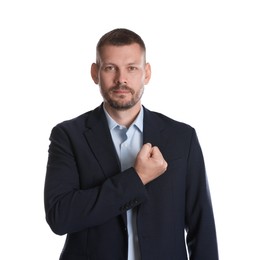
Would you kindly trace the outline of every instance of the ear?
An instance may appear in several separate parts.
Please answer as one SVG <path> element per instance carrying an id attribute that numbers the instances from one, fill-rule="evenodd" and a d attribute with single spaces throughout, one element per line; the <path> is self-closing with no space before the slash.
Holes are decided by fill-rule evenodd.
<path id="1" fill-rule="evenodd" d="M 93 80 L 95 83 L 96 84 L 100 83 L 99 82 L 98 73 L 98 67 L 96 63 L 92 63 L 91 68 L 91 76 Z"/>
<path id="2" fill-rule="evenodd" d="M 145 68 L 145 78 L 144 83 L 145 85 L 148 84 L 149 80 L 150 82 L 151 74 L 151 65 L 148 63 L 146 63 Z"/>

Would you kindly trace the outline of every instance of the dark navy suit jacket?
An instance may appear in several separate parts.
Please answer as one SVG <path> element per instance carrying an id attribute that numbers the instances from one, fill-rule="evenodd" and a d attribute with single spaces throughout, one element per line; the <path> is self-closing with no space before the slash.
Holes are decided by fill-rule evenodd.
<path id="1" fill-rule="evenodd" d="M 127 244 L 126 211 L 136 206 L 138 233 L 142 260 L 187 260 L 187 249 L 191 260 L 218 260 L 218 254 L 214 219 L 202 152 L 194 129 L 187 125 L 173 120 L 161 114 L 144 109 L 144 118 L 143 141 L 158 146 L 168 164 L 168 169 L 162 176 L 144 186 L 133 167 L 121 172 L 120 165 L 112 140 L 102 105 L 97 108 L 74 119 L 60 123 L 53 128 L 50 139 L 49 154 L 45 184 L 45 208 L 47 221 L 53 231 L 58 235 L 68 234 L 60 259 L 65 260 L 127 260 Z"/>

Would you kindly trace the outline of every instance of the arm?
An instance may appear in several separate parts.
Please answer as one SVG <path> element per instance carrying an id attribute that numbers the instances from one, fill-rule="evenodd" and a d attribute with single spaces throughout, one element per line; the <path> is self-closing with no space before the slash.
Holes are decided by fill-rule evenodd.
<path id="1" fill-rule="evenodd" d="M 45 198 L 45 203 L 46 219 L 52 230 L 56 233 L 61 235 L 66 233 L 77 232 L 89 227 L 99 225 L 121 214 L 127 210 L 130 201 L 138 201 L 132 205 L 135 206 L 146 199 L 146 191 L 143 184 L 134 169 L 133 167 L 121 173 L 119 172 L 112 177 L 104 180 L 97 186 L 86 189 L 80 189 L 80 172 L 78 172 L 76 157 L 68 134 L 59 125 L 53 129 L 50 139 L 51 143 L 49 147 L 49 156 L 48 160 L 44 194 Z M 83 174 L 87 174 L 85 171 Z"/>
<path id="2" fill-rule="evenodd" d="M 190 260 L 218 260 L 218 253 L 214 218 L 206 173 L 203 156 L 195 131 L 193 131 L 188 159 L 187 183 L 186 198 L 186 219 L 187 241 L 188 249 L 190 257 Z"/>

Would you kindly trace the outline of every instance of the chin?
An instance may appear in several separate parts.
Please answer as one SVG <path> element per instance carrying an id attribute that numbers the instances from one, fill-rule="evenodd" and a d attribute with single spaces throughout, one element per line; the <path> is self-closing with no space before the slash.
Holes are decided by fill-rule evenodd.
<path id="1" fill-rule="evenodd" d="M 110 101 L 112 102 L 108 102 L 111 107 L 117 110 L 123 111 L 121 110 L 127 110 L 135 106 L 136 103 L 131 101 L 129 102 L 120 102 Z"/>
<path id="2" fill-rule="evenodd" d="M 135 105 L 131 104 L 125 104 L 121 105 L 117 104 L 111 104 L 111 107 L 117 110 L 118 110 L 122 111 L 127 110 L 133 107 Z"/>

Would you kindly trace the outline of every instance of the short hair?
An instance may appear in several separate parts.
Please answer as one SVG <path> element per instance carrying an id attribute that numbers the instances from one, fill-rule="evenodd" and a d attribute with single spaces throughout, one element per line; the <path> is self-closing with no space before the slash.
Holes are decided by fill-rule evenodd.
<path id="1" fill-rule="evenodd" d="M 145 54 L 146 50 L 146 47 L 144 42 L 140 36 L 134 32 L 128 29 L 122 28 L 119 28 L 112 30 L 103 35 L 99 40 L 96 47 L 96 52 L 97 62 L 99 62 L 99 58 L 100 52 L 102 47 L 107 45 L 120 46 L 129 45 L 135 43 L 139 44 L 139 45 Z"/>

